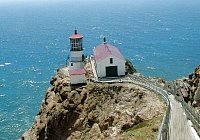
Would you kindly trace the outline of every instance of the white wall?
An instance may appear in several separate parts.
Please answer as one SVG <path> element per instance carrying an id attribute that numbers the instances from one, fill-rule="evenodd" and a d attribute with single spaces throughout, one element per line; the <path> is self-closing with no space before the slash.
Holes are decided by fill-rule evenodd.
<path id="1" fill-rule="evenodd" d="M 96 62 L 96 66 L 97 72 L 98 77 L 105 77 L 106 75 L 106 67 L 109 66 L 117 66 L 118 68 L 118 76 L 123 75 L 125 75 L 125 60 L 120 59 L 114 56 L 111 55 L 98 62 Z M 110 64 L 110 58 L 113 58 L 113 64 Z"/>
<path id="2" fill-rule="evenodd" d="M 71 75 L 70 78 L 70 83 L 73 84 L 86 83 L 86 79 L 84 74 L 82 75 Z"/>
<path id="3" fill-rule="evenodd" d="M 84 68 L 84 62 L 69 62 L 69 70 L 81 69 Z M 73 66 L 71 66 L 71 63 L 73 63 Z"/>
<path id="4" fill-rule="evenodd" d="M 83 51 L 70 51 L 70 57 L 81 57 L 82 58 Z"/>

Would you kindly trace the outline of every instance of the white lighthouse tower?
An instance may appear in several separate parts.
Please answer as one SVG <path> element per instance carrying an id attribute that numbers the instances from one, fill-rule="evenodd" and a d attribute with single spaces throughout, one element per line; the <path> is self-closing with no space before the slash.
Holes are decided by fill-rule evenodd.
<path id="1" fill-rule="evenodd" d="M 72 35 L 69 37 L 70 41 L 70 49 L 69 66 L 69 70 L 70 80 L 71 84 L 76 84 L 85 83 L 85 76 L 86 72 L 84 68 L 84 61 L 83 46 L 82 42 L 83 38 L 83 36 L 77 33 L 77 30 L 75 30 L 73 35 Z"/>

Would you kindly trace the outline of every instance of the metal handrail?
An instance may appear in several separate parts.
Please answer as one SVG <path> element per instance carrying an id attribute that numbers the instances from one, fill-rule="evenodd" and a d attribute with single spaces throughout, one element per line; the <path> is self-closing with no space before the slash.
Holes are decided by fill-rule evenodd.
<path id="1" fill-rule="evenodd" d="M 170 136 L 169 129 L 170 123 L 171 109 L 170 102 L 168 96 L 171 95 L 171 93 L 165 90 L 154 83 L 153 83 L 144 77 L 140 76 L 127 75 L 130 79 L 131 80 L 126 80 L 124 79 L 119 81 L 122 82 L 129 83 L 133 83 L 137 85 L 141 86 L 147 89 L 152 90 L 159 95 L 160 95 L 165 102 L 167 106 L 167 108 L 161 124 L 160 127 L 159 132 L 157 138 L 157 140 L 168 140 Z M 198 135 L 200 135 L 200 115 L 199 113 L 194 111 L 188 104 L 181 100 L 175 95 L 177 94 L 173 94 L 175 97 L 175 99 L 181 103 L 183 108 L 184 109 L 187 116 L 191 121 L 192 122 L 195 129 Z M 117 81 L 113 81 L 114 84 Z M 103 81 L 99 81 L 97 82 L 101 82 Z"/>
<path id="2" fill-rule="evenodd" d="M 186 103 L 182 100 L 175 95 L 177 94 L 172 94 L 176 97 L 174 98 L 181 103 L 183 108 L 185 111 L 187 118 L 190 119 L 193 124 L 193 126 L 199 136 L 200 136 L 200 113 L 199 113 L 192 108 Z M 161 124 L 160 131 L 158 137 L 158 139 L 168 139 L 169 137 L 169 132 L 167 132 L 168 134 L 167 138 L 164 133 L 162 132 L 167 131 L 169 130 L 169 126 L 170 110 L 169 112 L 170 108 L 170 105 L 169 105 L 168 104 L 167 109 L 165 115 L 163 119 L 164 121 L 162 122 L 165 122 Z M 163 95 L 165 95 L 162 97 L 166 97 L 168 98 L 167 96 L 171 94 L 171 93 L 168 92 L 164 90 L 156 85 L 152 84 L 150 84 L 151 82 L 144 78 L 145 77 L 140 78 L 138 77 L 134 77 L 135 79 L 133 80 L 138 80 L 138 81 L 146 83 L 148 81 L 149 83 L 148 83 L 151 87 L 155 87 L 154 86 L 158 88 L 157 92 L 158 92 Z M 167 125 L 167 127 L 164 126 Z M 146 80 L 143 80 L 144 79 Z M 169 103 L 170 104 L 170 101 Z"/>
<path id="3" fill-rule="evenodd" d="M 169 138 L 169 125 L 171 110 L 170 105 L 170 101 L 169 101 L 167 92 L 159 87 L 158 87 L 153 84 L 151 84 L 147 81 L 149 80 L 145 81 L 144 82 L 142 78 L 129 76 L 134 84 L 137 84 L 144 87 L 145 88 L 147 88 L 154 91 L 159 95 L 161 95 L 161 96 L 167 105 L 167 109 L 165 113 L 164 117 L 160 126 L 159 131 L 157 138 L 157 140 L 168 140 Z"/>
<path id="4" fill-rule="evenodd" d="M 192 123 L 194 128 L 199 136 L 200 136 L 200 114 L 187 104 L 186 102 L 182 100 L 175 94 L 174 97 L 175 95 L 175 99 L 181 103 L 183 108 L 184 109 L 188 119 L 190 119 Z"/>

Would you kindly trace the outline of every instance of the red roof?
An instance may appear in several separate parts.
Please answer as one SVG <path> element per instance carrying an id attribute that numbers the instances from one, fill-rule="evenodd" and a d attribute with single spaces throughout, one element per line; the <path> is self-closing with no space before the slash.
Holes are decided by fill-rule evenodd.
<path id="1" fill-rule="evenodd" d="M 74 34 L 69 37 L 71 39 L 79 39 L 83 38 L 83 36 L 79 34 Z"/>
<path id="2" fill-rule="evenodd" d="M 86 73 L 86 71 L 83 67 L 82 69 L 77 69 L 69 71 L 69 75 L 71 76 L 72 75 L 82 75 Z"/>
<path id="3" fill-rule="evenodd" d="M 115 47 L 109 44 L 105 43 L 101 44 L 95 48 L 94 49 L 93 51 L 94 55 L 96 61 L 100 61 L 109 56 L 112 55 L 120 59 L 125 60 L 123 56 L 118 49 L 118 48 Z"/>

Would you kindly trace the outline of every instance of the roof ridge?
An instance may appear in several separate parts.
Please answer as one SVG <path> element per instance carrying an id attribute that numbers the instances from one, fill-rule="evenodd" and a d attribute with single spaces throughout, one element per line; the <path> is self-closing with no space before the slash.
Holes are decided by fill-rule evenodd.
<path id="1" fill-rule="evenodd" d="M 112 54 L 112 51 L 109 49 L 109 46 L 112 46 L 110 45 L 109 44 L 107 45 L 107 44 L 104 44 L 106 48 L 107 48 L 110 54 Z M 108 46 L 109 45 L 109 46 Z"/>

